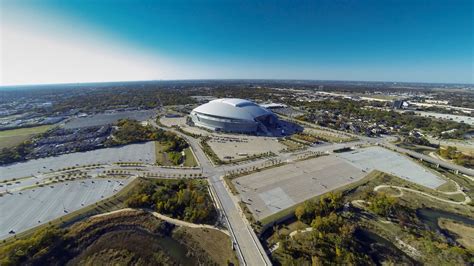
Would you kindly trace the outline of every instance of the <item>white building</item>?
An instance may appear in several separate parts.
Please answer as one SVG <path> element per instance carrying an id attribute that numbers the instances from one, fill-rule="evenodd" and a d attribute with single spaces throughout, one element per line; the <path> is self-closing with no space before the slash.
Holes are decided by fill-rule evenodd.
<path id="1" fill-rule="evenodd" d="M 191 118 L 195 125 L 201 127 L 216 131 L 231 132 L 246 133 L 267 132 L 267 128 L 275 128 L 278 124 L 278 119 L 275 114 L 253 102 L 247 100 L 231 98 L 215 99 L 196 108 L 190 114 Z"/>

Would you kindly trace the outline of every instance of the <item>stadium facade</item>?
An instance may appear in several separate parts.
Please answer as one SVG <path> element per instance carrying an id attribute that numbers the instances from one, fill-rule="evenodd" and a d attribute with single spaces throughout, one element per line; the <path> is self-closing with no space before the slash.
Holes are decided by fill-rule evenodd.
<path id="1" fill-rule="evenodd" d="M 257 132 L 268 133 L 269 129 L 278 127 L 279 122 L 277 116 L 270 111 L 253 102 L 247 100 L 232 98 L 224 98 L 213 100 L 192 110 L 190 116 L 193 122 L 196 126 L 201 127 L 215 131 L 245 133 L 259 133 Z"/>

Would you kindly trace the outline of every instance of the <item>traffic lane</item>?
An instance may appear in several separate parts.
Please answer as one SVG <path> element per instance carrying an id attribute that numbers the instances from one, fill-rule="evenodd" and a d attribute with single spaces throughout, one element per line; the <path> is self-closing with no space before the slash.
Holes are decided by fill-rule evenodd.
<path id="1" fill-rule="evenodd" d="M 214 187 L 217 194 L 222 204 L 230 223 L 231 223 L 232 229 L 237 239 L 238 244 L 241 248 L 245 260 L 248 265 L 264 265 L 266 264 L 260 252 L 258 247 L 254 241 L 245 221 L 243 220 L 244 218 L 240 216 L 240 213 L 229 195 L 222 182 L 217 176 L 213 176 L 211 182 Z"/>

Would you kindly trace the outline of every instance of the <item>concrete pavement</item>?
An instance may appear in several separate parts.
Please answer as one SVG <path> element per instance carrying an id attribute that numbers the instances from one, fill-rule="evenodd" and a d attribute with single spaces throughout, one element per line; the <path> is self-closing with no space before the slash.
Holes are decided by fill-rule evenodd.
<path id="1" fill-rule="evenodd" d="M 203 151 L 198 140 L 173 129 L 166 128 L 166 130 L 171 130 L 185 139 L 190 145 L 202 168 L 203 174 L 209 176 L 211 188 L 215 192 L 226 217 L 229 229 L 237 250 L 242 265 L 271 265 L 271 262 L 263 247 L 255 234 L 253 230 L 243 217 L 241 217 L 239 209 L 236 202 L 232 199 L 220 178 L 224 173 L 226 167 L 215 167 Z M 156 124 L 154 120 L 149 122 L 156 127 L 161 127 Z"/>
<path id="2" fill-rule="evenodd" d="M 397 146 L 387 142 L 381 142 L 380 145 L 389 149 L 396 151 L 400 153 L 405 153 L 411 156 L 440 166 L 441 167 L 455 171 L 474 177 L 474 170 L 458 165 L 453 164 L 442 160 L 437 159 L 427 155 L 421 154 L 417 152 L 403 148 Z"/>

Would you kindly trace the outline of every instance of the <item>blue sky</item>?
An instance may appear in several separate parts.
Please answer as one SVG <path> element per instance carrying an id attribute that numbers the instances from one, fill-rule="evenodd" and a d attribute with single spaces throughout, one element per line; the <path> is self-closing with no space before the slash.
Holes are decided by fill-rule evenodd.
<path id="1" fill-rule="evenodd" d="M 245 78 L 264 78 L 444 82 L 474 83 L 474 31 L 473 2 L 458 0 L 444 1 L 432 0 L 366 1 L 362 0 L 292 1 L 112 1 L 73 0 L 63 1 L 6 1 L 1 1 L 2 39 L 2 58 L 1 85 L 20 84 L 154 79 Z"/>

